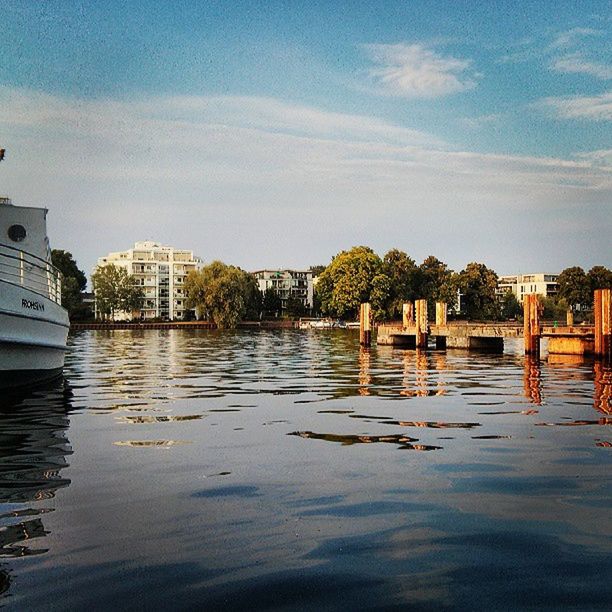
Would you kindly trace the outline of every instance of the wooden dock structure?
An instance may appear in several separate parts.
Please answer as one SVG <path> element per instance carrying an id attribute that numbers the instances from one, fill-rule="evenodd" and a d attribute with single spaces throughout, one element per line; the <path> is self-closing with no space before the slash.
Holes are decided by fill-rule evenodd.
<path id="1" fill-rule="evenodd" d="M 544 326 L 541 322 L 541 306 L 536 293 L 524 296 L 524 319 L 522 325 L 509 323 L 489 322 L 462 322 L 448 323 L 447 318 L 447 305 L 441 302 L 436 303 L 435 323 L 428 321 L 426 300 L 416 300 L 414 304 L 404 304 L 402 324 L 382 324 L 377 327 L 377 344 L 427 349 L 430 338 L 434 338 L 437 349 L 453 348 L 483 350 L 502 352 L 504 338 L 524 338 L 524 348 L 527 355 L 539 355 L 541 338 L 548 338 L 548 353 L 566 355 L 593 355 L 598 359 L 610 361 L 612 350 L 612 302 L 610 289 L 599 289 L 595 291 L 594 307 L 595 325 Z"/>

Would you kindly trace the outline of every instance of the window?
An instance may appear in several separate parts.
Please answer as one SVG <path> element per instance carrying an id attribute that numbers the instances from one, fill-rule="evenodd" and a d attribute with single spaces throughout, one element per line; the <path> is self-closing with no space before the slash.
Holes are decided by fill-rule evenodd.
<path id="1" fill-rule="evenodd" d="M 16 224 L 9 227 L 8 232 L 8 236 L 12 241 L 17 242 L 22 242 L 26 237 L 27 233 L 25 228 L 22 225 Z"/>

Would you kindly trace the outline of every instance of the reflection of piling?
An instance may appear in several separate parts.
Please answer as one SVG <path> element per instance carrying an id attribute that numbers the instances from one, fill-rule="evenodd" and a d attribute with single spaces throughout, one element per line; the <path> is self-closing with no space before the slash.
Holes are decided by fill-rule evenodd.
<path id="1" fill-rule="evenodd" d="M 411 301 L 403 304 L 402 320 L 403 328 L 406 328 L 414 325 L 414 305 Z"/>
<path id="2" fill-rule="evenodd" d="M 542 405 L 541 380 L 541 369 L 539 359 L 538 357 L 530 356 L 526 356 L 524 364 L 524 375 L 523 379 L 524 385 L 524 394 L 531 402 L 537 405 Z"/>
<path id="3" fill-rule="evenodd" d="M 595 289 L 594 298 L 595 339 L 594 346 L 595 357 L 610 360 L 612 356 L 612 301 L 611 297 L 612 291 L 609 287 L 608 289 Z"/>
<path id="4" fill-rule="evenodd" d="M 415 336 L 416 344 L 416 348 L 427 348 L 428 330 L 427 301 L 425 299 L 415 300 L 415 316 L 416 332 Z"/>
<path id="5" fill-rule="evenodd" d="M 360 309 L 360 345 L 368 347 L 371 345 L 371 328 L 370 303 L 362 303 Z"/>
<path id="6" fill-rule="evenodd" d="M 539 303 L 537 294 L 528 294 L 524 296 L 523 306 L 524 312 L 524 338 L 525 354 L 530 355 L 535 355 L 539 354 L 541 330 L 539 320 Z"/>
<path id="7" fill-rule="evenodd" d="M 595 361 L 594 366 L 594 406 L 596 410 L 607 415 L 612 414 L 612 370 L 609 366 L 606 366 L 600 362 Z"/>

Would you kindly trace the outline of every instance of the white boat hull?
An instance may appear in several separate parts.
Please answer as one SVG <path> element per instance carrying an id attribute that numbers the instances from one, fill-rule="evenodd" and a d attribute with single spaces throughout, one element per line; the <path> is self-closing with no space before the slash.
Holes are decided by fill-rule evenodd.
<path id="1" fill-rule="evenodd" d="M 29 289 L 0 279 L 0 389 L 21 386 L 49 380 L 61 374 L 64 364 L 69 323 L 67 311 L 58 304 L 44 296 Z"/>

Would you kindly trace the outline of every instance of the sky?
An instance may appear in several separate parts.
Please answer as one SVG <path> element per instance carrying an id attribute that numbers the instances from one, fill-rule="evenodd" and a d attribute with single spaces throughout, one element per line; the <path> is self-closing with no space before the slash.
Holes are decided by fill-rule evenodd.
<path id="1" fill-rule="evenodd" d="M 48 229 L 52 246 L 72 252 L 80 267 L 89 273 L 99 257 L 146 239 L 191 250 L 208 262 L 218 259 L 248 270 L 328 264 L 338 251 L 365 244 L 381 255 L 393 247 L 403 250 L 418 262 L 433 254 L 457 271 L 476 260 L 500 273 L 557 272 L 570 266 L 612 265 L 612 4 L 601 1 L 386 1 L 380 2 L 110 1 L 4 1 L 0 2 L 0 147 L 8 149 L 0 168 L 0 194 L 10 196 L 14 204 L 49 208 Z"/>

